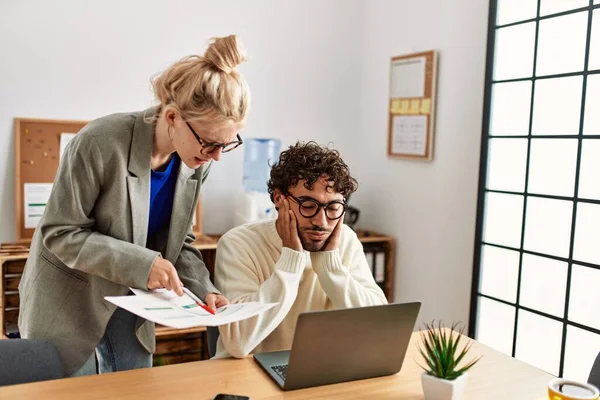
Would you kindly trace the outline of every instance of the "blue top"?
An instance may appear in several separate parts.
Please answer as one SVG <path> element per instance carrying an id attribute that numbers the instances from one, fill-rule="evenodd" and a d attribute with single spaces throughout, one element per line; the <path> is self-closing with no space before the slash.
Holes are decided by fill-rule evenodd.
<path id="1" fill-rule="evenodd" d="M 169 224 L 171 216 L 173 205 L 175 187 L 179 171 L 180 159 L 177 154 L 174 154 L 168 164 L 164 171 L 157 171 L 151 170 L 150 199 L 149 215 L 148 236 L 153 235 Z"/>

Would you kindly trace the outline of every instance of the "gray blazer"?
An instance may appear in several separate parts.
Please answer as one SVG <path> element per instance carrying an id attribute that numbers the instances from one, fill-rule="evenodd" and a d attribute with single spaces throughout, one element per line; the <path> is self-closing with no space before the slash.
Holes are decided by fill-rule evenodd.
<path id="1" fill-rule="evenodd" d="M 150 191 L 150 161 L 155 125 L 146 121 L 156 109 L 149 109 L 143 112 L 110 115 L 91 122 L 80 131 L 67 147 L 60 164 L 47 207 L 33 237 L 30 254 L 19 286 L 20 298 L 19 329 L 23 337 L 50 341 L 56 346 L 64 362 L 66 375 L 74 373 L 85 363 L 102 337 L 116 306 L 104 300 L 105 296 L 126 296 L 130 287 L 145 289 L 152 264 L 159 254 L 173 263 L 184 285 L 201 298 L 211 292 L 219 293 L 209 280 L 209 274 L 199 251 L 190 245 L 195 239 L 191 229 L 193 214 L 202 184 L 208 174 L 209 166 L 193 170 L 181 162 L 176 185 L 170 225 L 153 241 L 155 250 L 146 249 Z M 151 354 L 155 349 L 154 324 L 139 317 L 136 332 L 138 340 Z"/>

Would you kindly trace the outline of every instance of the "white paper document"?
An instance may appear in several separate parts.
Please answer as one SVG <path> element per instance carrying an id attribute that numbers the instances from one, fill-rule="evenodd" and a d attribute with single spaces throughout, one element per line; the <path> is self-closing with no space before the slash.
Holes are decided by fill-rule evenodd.
<path id="1" fill-rule="evenodd" d="M 59 158 L 62 159 L 63 154 L 67 145 L 76 135 L 75 133 L 61 133 L 60 138 L 60 145 Z"/>
<path id="2" fill-rule="evenodd" d="M 396 60 L 392 62 L 390 85 L 390 98 L 419 98 L 424 97 L 425 83 L 426 57 L 415 57 L 415 58 Z"/>
<path id="3" fill-rule="evenodd" d="M 24 212 L 25 228 L 30 229 L 36 228 L 43 214 L 51 192 L 53 184 L 51 183 L 24 183 Z"/>
<path id="4" fill-rule="evenodd" d="M 393 116 L 392 135 L 392 153 L 397 154 L 426 155 L 427 131 L 427 116 L 397 116 Z"/>
<path id="5" fill-rule="evenodd" d="M 197 305 L 195 301 L 185 293 L 181 298 L 172 291 L 160 289 L 149 292 L 131 288 L 135 295 L 129 296 L 106 296 L 106 300 L 143 318 L 170 327 L 180 329 L 202 326 L 217 326 L 239 321 L 258 315 L 276 305 L 278 303 L 264 303 L 252 302 L 236 304 L 231 304 L 218 308 L 214 315 Z"/>

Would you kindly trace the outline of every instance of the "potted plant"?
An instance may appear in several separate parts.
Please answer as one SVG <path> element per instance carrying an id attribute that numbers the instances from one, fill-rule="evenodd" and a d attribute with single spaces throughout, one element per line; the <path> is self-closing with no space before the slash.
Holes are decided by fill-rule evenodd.
<path id="1" fill-rule="evenodd" d="M 422 383 L 425 400 L 459 400 L 465 388 L 468 377 L 467 371 L 482 357 L 476 358 L 466 363 L 462 361 L 471 348 L 472 342 L 468 343 L 459 350 L 463 330 L 458 323 L 453 323 L 450 329 L 445 328 L 440 321 L 437 325 L 433 322 L 425 325 L 425 329 L 420 333 L 421 341 L 418 348 L 426 363 L 427 367 L 420 365 L 425 371 L 422 375 Z"/>

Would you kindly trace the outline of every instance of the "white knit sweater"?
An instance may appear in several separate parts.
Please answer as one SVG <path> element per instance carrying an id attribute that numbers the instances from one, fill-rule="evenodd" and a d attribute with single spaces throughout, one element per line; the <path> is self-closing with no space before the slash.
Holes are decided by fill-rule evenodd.
<path id="1" fill-rule="evenodd" d="M 318 252 L 299 252 L 283 246 L 275 226 L 275 219 L 245 225 L 232 229 L 221 238 L 217 247 L 215 270 L 215 286 L 233 303 L 256 301 L 265 303 L 278 302 L 276 306 L 252 318 L 219 327 L 220 334 L 215 358 L 232 356 L 240 358 L 256 352 L 273 351 L 291 348 L 298 314 L 309 311 L 377 305 L 388 303 L 384 294 L 374 280 L 361 245 L 356 235 L 349 227 L 344 225 L 338 250 Z"/>

